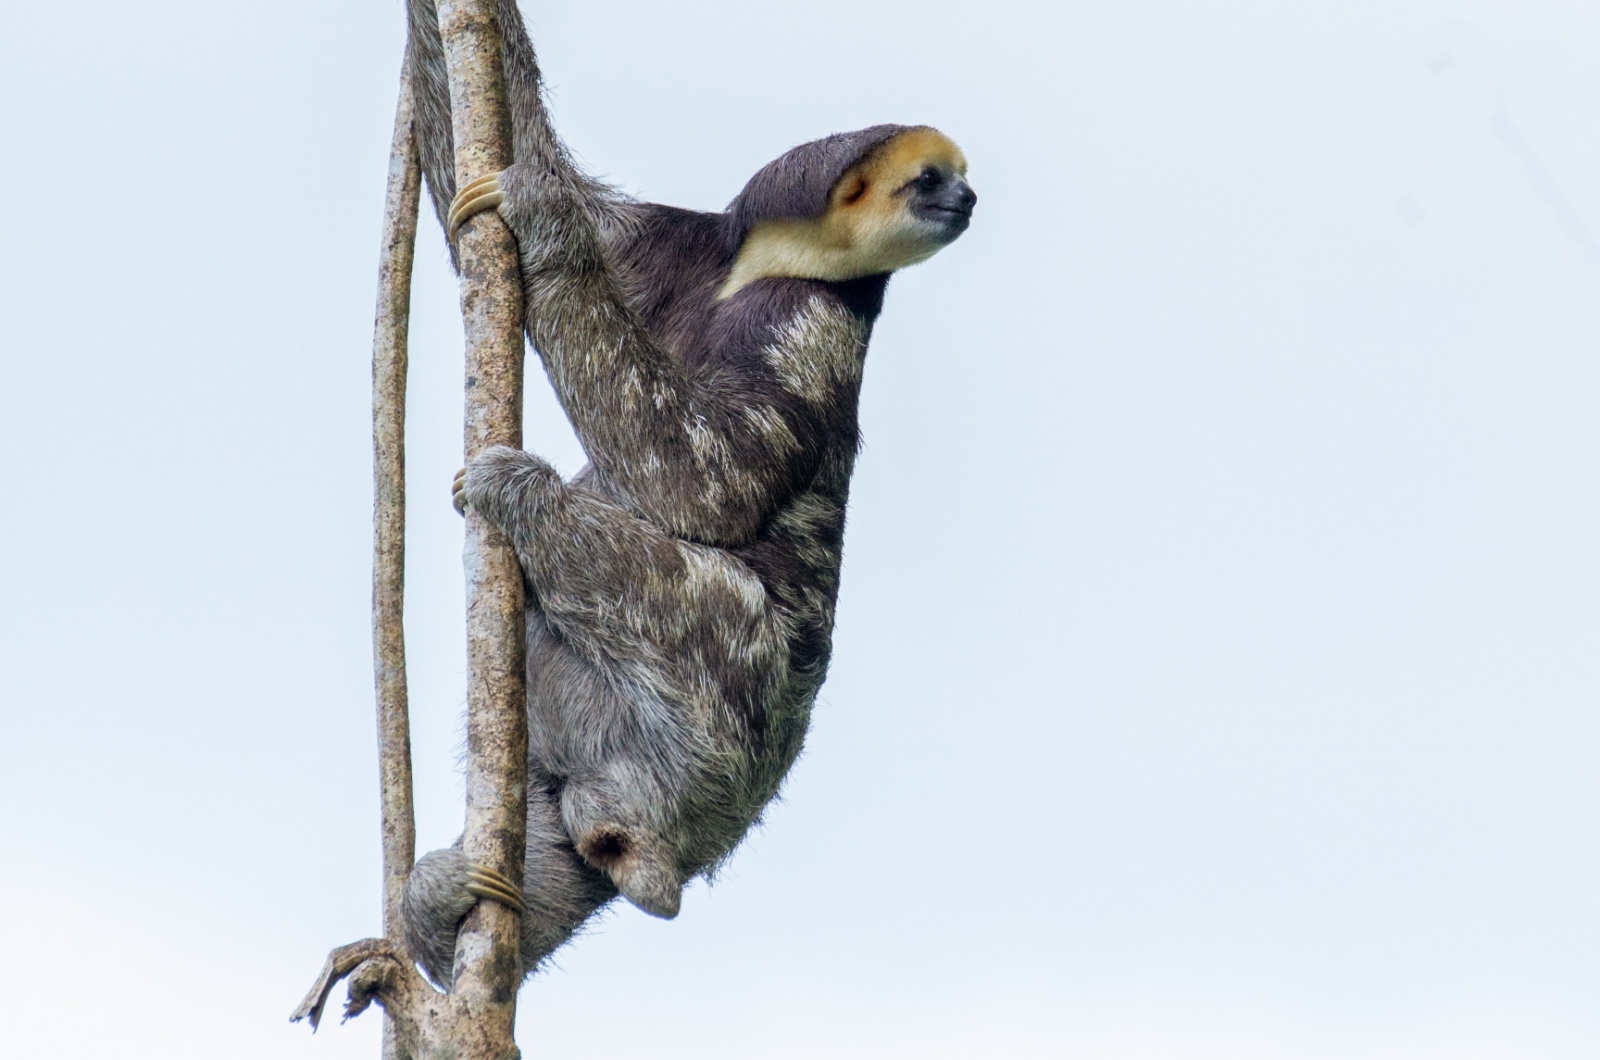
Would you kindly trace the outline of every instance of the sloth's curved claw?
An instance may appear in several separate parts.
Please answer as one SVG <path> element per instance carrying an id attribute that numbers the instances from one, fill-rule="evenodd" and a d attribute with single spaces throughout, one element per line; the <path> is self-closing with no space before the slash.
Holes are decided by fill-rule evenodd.
<path id="1" fill-rule="evenodd" d="M 467 867 L 467 891 L 476 897 L 495 901 L 507 906 L 520 914 L 525 914 L 526 908 L 523 898 L 515 886 L 506 877 L 492 869 L 475 863 L 469 863 Z"/>
<path id="2" fill-rule="evenodd" d="M 446 226 L 450 241 L 454 242 L 461 228 L 467 220 L 479 213 L 499 206 L 505 199 L 499 185 L 500 172 L 496 172 L 470 182 L 461 188 L 453 200 L 447 214 Z"/>

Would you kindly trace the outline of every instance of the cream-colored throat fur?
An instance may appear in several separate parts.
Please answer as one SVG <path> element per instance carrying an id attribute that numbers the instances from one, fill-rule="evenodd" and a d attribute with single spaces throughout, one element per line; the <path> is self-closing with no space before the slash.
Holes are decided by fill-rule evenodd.
<path id="1" fill-rule="evenodd" d="M 937 243 L 931 244 L 907 226 L 880 223 L 867 232 L 838 230 L 843 227 L 827 217 L 813 220 L 786 220 L 765 222 L 756 226 L 745 240 L 717 299 L 726 299 L 749 284 L 766 277 L 787 277 L 837 281 L 889 272 L 925 260 L 941 248 Z"/>

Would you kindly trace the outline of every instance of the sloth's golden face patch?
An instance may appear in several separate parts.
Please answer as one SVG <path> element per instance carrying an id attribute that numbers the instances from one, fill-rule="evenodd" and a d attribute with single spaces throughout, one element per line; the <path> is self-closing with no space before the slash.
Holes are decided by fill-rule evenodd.
<path id="1" fill-rule="evenodd" d="M 967 170 L 966 159 L 956 144 L 943 134 L 934 129 L 913 129 L 889 140 L 865 160 L 848 171 L 835 188 L 830 202 L 834 208 L 865 208 L 887 211 L 896 197 L 929 166 L 964 180 Z"/>

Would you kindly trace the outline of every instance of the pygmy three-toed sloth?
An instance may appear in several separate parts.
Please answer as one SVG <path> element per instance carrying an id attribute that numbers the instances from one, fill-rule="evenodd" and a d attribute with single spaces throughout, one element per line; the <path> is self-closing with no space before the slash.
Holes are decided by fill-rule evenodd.
<path id="1" fill-rule="evenodd" d="M 528 586 L 527 647 L 529 742 L 528 832 L 522 901 L 503 879 L 467 863 L 457 847 L 426 854 L 413 869 L 403 902 L 408 944 L 430 975 L 448 985 L 458 922 L 479 896 L 522 905 L 522 966 L 529 972 L 617 893 L 655 916 L 675 916 L 685 882 L 724 860 L 773 798 L 801 745 L 829 657 L 847 491 L 858 444 L 857 411 L 863 356 L 891 271 L 927 259 L 967 229 L 975 200 L 960 149 L 929 126 L 880 125 L 799 145 L 760 170 L 720 215 L 632 201 L 578 171 L 548 123 L 534 54 L 513 0 L 496 0 L 513 125 L 515 165 L 454 192 L 448 84 L 433 0 L 409 0 L 411 64 L 421 158 L 436 211 L 451 233 L 477 212 L 496 208 L 516 236 L 526 299 L 526 328 L 591 463 L 568 483 L 538 456 L 502 447 L 485 451 L 456 478 L 455 496 L 505 533 L 514 545 Z"/>

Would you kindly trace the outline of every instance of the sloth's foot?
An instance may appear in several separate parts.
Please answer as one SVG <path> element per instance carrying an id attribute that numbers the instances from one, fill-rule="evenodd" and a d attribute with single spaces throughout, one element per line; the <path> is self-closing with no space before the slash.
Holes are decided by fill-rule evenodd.
<path id="1" fill-rule="evenodd" d="M 504 876 L 494 870 L 475 863 L 468 863 L 466 891 L 478 898 L 496 901 L 522 914 L 526 914 L 526 907 L 522 896 L 514 884 Z"/>
<path id="2" fill-rule="evenodd" d="M 499 206 L 505 200 L 499 184 L 501 173 L 497 172 L 471 181 L 459 191 L 453 200 L 447 215 L 448 238 L 453 242 L 464 223 L 476 214 Z"/>

